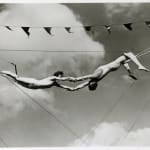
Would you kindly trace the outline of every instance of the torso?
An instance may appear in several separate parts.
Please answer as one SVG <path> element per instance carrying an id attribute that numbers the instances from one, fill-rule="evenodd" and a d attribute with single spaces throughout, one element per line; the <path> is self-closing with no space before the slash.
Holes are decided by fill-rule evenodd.
<path id="1" fill-rule="evenodd" d="M 95 78 L 97 81 L 101 80 L 103 78 L 110 72 L 117 70 L 121 65 L 121 62 L 122 64 L 124 60 L 125 62 L 126 58 L 123 56 L 121 56 L 115 60 L 114 61 L 109 63 L 105 65 L 103 65 L 97 68 L 93 74 L 94 77 L 93 76 L 93 80 Z"/>
<path id="2" fill-rule="evenodd" d="M 17 78 L 16 82 L 21 85 L 27 88 L 34 89 L 40 89 L 49 88 L 54 85 L 55 82 L 50 79 L 52 78 L 47 78 L 40 80 L 35 79 L 31 78 L 28 78 L 20 77 L 18 78 Z"/>

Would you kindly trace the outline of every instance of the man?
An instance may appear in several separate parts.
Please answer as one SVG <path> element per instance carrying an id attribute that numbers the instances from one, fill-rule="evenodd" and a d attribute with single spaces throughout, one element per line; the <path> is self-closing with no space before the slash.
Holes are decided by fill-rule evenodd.
<path id="1" fill-rule="evenodd" d="M 27 88 L 34 89 L 38 89 L 51 88 L 52 86 L 56 86 L 67 90 L 70 91 L 75 91 L 85 87 L 88 86 L 89 90 L 96 90 L 97 86 L 97 83 L 104 78 L 107 74 L 120 68 L 121 65 L 123 65 L 128 72 L 130 77 L 134 79 L 134 80 L 138 80 L 137 79 L 131 71 L 131 70 L 128 63 L 130 60 L 135 63 L 138 67 L 139 70 L 150 71 L 141 64 L 133 53 L 129 52 L 130 53 L 123 53 L 125 54 L 121 56 L 112 62 L 108 64 L 104 65 L 101 66 L 96 69 L 93 74 L 88 75 L 80 77 L 75 78 L 73 77 L 63 77 L 63 73 L 64 72 L 60 71 L 55 72 L 53 76 L 39 80 L 32 78 L 23 77 L 19 77 L 17 74 L 17 68 L 15 64 L 11 63 L 11 64 L 15 66 L 15 70 L 16 74 L 13 73 L 9 71 L 1 71 L 0 73 L 4 76 L 13 78 L 15 82 Z M 58 83 L 57 81 L 67 81 L 74 82 L 86 80 L 88 79 L 89 80 L 75 87 L 71 87 L 64 85 Z"/>
<path id="2" fill-rule="evenodd" d="M 66 86 L 61 86 L 60 84 L 56 82 L 56 80 L 59 81 L 69 81 L 71 80 L 72 82 L 72 77 L 63 77 L 63 73 L 64 74 L 62 71 L 58 71 L 56 72 L 51 76 L 40 80 L 32 78 L 23 77 L 19 77 L 17 74 L 17 68 L 15 64 L 14 63 L 10 63 L 15 66 L 15 73 L 13 73 L 9 71 L 0 71 L 0 74 L 5 77 L 9 77 L 13 79 L 16 83 L 24 87 L 31 89 L 40 89 L 51 88 L 52 86 L 56 86 L 64 89 L 68 88 L 66 89 L 70 88 Z"/>
<path id="3" fill-rule="evenodd" d="M 128 72 L 130 77 L 134 79 L 134 80 L 138 80 L 137 79 L 131 71 L 130 67 L 128 63 L 130 60 L 135 63 L 138 67 L 139 70 L 143 70 L 147 72 L 150 71 L 142 65 L 138 60 L 135 55 L 131 52 L 127 52 L 129 53 L 123 53 L 125 54 L 119 57 L 115 60 L 105 65 L 103 65 L 99 67 L 95 70 L 93 74 L 88 75 L 75 78 L 72 78 L 70 81 L 78 82 L 77 81 L 89 80 L 85 82 L 73 88 L 73 87 L 71 88 L 64 85 L 60 85 L 66 88 L 67 90 L 71 91 L 75 91 L 85 87 L 88 86 L 89 90 L 96 90 L 98 83 L 101 80 L 109 73 L 113 71 L 115 71 L 120 68 L 121 65 L 123 65 Z"/>

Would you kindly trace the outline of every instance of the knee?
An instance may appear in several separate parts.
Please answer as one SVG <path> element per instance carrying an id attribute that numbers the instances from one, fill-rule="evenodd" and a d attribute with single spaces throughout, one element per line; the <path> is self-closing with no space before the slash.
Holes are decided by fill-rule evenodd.
<path id="1" fill-rule="evenodd" d="M 133 52 L 127 52 L 126 54 L 126 52 L 123 54 L 128 56 L 129 55 L 133 55 Z"/>

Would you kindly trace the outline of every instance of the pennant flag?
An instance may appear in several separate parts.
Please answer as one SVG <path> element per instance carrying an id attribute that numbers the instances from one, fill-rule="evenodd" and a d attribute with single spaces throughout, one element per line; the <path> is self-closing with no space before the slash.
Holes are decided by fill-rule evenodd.
<path id="1" fill-rule="evenodd" d="M 8 30 L 12 31 L 12 30 L 9 26 L 5 26 Z"/>
<path id="2" fill-rule="evenodd" d="M 128 24 L 124 24 L 124 25 L 127 29 L 131 31 L 132 29 L 132 23 L 126 23 Z"/>
<path id="3" fill-rule="evenodd" d="M 87 31 L 91 31 L 92 27 L 93 26 L 84 26 L 84 29 Z"/>
<path id="4" fill-rule="evenodd" d="M 74 33 L 72 32 L 71 31 L 71 27 L 65 27 L 66 31 L 69 33 Z"/>
<path id="5" fill-rule="evenodd" d="M 50 35 L 52 35 L 51 31 L 52 27 L 44 27 L 44 30 Z"/>
<path id="6" fill-rule="evenodd" d="M 107 30 L 110 35 L 111 33 L 111 27 L 106 25 L 105 26 L 105 27 Z"/>
<path id="7" fill-rule="evenodd" d="M 150 29 L 150 21 L 145 21 L 145 23 Z"/>
<path id="8" fill-rule="evenodd" d="M 29 37 L 30 36 L 30 32 L 29 31 L 30 27 L 21 27 L 23 30 L 28 36 Z"/>

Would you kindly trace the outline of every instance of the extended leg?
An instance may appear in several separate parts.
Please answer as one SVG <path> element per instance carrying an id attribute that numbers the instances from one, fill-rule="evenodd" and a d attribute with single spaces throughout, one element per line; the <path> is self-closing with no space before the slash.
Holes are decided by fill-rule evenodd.
<path id="1" fill-rule="evenodd" d="M 139 70 L 143 70 L 148 72 L 149 70 L 142 65 L 133 53 L 129 52 L 130 53 L 124 53 L 124 55 L 137 65 Z"/>
<path id="2" fill-rule="evenodd" d="M 137 79 L 134 74 L 131 70 L 131 69 L 128 63 L 124 63 L 123 65 L 128 72 L 130 77 L 134 79 L 134 80 L 138 80 Z"/>
<path id="3" fill-rule="evenodd" d="M 16 74 L 9 71 L 0 71 L 0 74 L 5 77 L 5 76 L 13 78 L 15 81 L 17 77 L 17 75 Z"/>
<path id="4" fill-rule="evenodd" d="M 15 66 L 15 70 L 16 76 L 18 74 L 17 69 L 17 68 L 16 64 L 15 64 L 11 62 L 12 65 Z"/>

